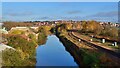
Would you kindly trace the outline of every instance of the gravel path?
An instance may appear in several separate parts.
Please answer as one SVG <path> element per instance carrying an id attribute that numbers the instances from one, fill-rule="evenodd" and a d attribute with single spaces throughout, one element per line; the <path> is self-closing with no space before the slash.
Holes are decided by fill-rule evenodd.
<path id="1" fill-rule="evenodd" d="M 77 38 L 75 39 L 80 39 L 84 42 L 90 45 L 91 46 L 96 48 L 102 52 L 104 52 L 114 56 L 120 59 L 120 53 L 115 52 L 111 50 L 101 47 L 101 46 L 94 43 L 91 43 L 91 42 L 80 37 L 79 37 L 73 33 L 72 32 L 68 32 L 72 34 L 70 35 L 72 35 L 75 37 Z M 73 34 L 74 34 L 75 35 L 73 35 Z"/>

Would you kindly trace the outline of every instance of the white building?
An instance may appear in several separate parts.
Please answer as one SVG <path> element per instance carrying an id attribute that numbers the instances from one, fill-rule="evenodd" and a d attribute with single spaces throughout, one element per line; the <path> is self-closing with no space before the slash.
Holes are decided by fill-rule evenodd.
<path id="1" fill-rule="evenodd" d="M 29 30 L 29 27 L 16 27 L 12 27 L 11 30 L 25 30 L 23 31 Z M 30 27 L 31 28 L 36 30 L 37 29 L 39 28 L 37 27 Z"/>
<path id="2" fill-rule="evenodd" d="M 0 32 L 2 34 L 8 34 L 8 32 L 5 28 L 4 26 L 3 30 L 1 27 Z"/>
<path id="3" fill-rule="evenodd" d="M 37 27 L 29 27 L 36 30 L 37 29 L 39 28 Z"/>
<path id="4" fill-rule="evenodd" d="M 30 29 L 27 27 L 12 27 L 11 30 L 24 30 L 25 31 Z"/>

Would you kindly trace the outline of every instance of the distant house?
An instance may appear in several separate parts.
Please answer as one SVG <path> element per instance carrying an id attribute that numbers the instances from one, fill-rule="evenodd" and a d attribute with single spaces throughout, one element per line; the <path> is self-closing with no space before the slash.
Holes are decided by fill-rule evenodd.
<path id="1" fill-rule="evenodd" d="M 11 30 L 24 30 L 25 31 L 30 29 L 27 27 L 12 27 Z"/>
<path id="2" fill-rule="evenodd" d="M 12 27 L 11 30 L 22 30 L 25 31 L 30 29 L 27 27 Z M 37 29 L 39 28 L 37 27 L 29 27 L 36 30 Z"/>
<path id="3" fill-rule="evenodd" d="M 35 30 L 39 28 L 40 27 L 31 27 L 29 28 L 35 29 Z"/>

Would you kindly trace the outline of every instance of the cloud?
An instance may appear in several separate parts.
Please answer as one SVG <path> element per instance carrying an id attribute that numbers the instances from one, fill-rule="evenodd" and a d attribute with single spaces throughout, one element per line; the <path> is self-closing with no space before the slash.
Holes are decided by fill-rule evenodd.
<path id="1" fill-rule="evenodd" d="M 59 17 L 56 19 L 68 20 L 81 20 L 81 17 L 80 16 L 76 16 L 68 17 L 62 16 L 64 17 Z"/>
<path id="2" fill-rule="evenodd" d="M 118 22 L 118 11 L 110 11 L 108 12 L 101 12 L 91 15 L 84 17 L 82 18 L 85 20 L 94 20 L 98 21 L 111 22 Z"/>
<path id="3" fill-rule="evenodd" d="M 13 13 L 7 12 L 9 13 L 4 13 L 4 15 L 11 16 L 28 16 L 34 14 L 31 12 L 22 12 L 18 13 L 14 12 L 15 13 L 11 12 Z"/>
<path id="4" fill-rule="evenodd" d="M 118 12 L 116 11 L 111 11 L 109 12 L 100 12 L 96 14 L 89 16 L 92 17 L 113 17 L 118 16 Z"/>
<path id="5" fill-rule="evenodd" d="M 40 17 L 42 18 L 38 18 L 41 19 L 50 19 L 50 17 Z"/>
<path id="6" fill-rule="evenodd" d="M 68 14 L 78 14 L 82 12 L 77 10 L 75 11 L 70 11 L 66 13 Z"/>
<path id="7" fill-rule="evenodd" d="M 36 16 L 38 17 L 33 17 L 32 20 L 80 20 L 82 18 L 78 16 L 70 17 L 66 16 L 62 16 L 50 17 L 44 16 L 46 17 L 42 17 Z"/>
<path id="8" fill-rule="evenodd" d="M 42 17 L 38 16 L 34 16 L 30 19 L 33 20 L 50 20 L 54 19 L 54 18 L 46 16 Z"/>

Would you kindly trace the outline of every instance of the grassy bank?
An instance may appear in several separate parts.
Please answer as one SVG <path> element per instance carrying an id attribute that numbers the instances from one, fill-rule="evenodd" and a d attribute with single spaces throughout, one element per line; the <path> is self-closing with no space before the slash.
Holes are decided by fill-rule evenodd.
<path id="1" fill-rule="evenodd" d="M 60 40 L 63 44 L 68 52 L 72 55 L 79 66 L 82 67 L 82 66 L 87 67 L 97 68 L 106 67 L 116 66 L 120 65 L 118 63 L 113 60 L 115 59 L 111 59 L 111 57 L 109 55 L 98 50 L 88 46 L 87 44 L 83 43 L 81 43 L 77 40 L 75 40 L 69 36 L 66 28 L 64 24 L 61 25 L 59 25 L 55 27 L 57 28 L 53 29 L 55 33 Z"/>
<path id="2" fill-rule="evenodd" d="M 11 36 L 6 39 L 9 39 L 8 42 L 7 46 L 8 45 L 12 47 L 16 49 L 15 50 L 9 49 L 7 49 L 2 52 L 2 58 L 3 56 L 2 60 L 3 59 L 2 65 L 5 66 L 34 66 L 36 62 L 35 55 L 36 55 L 35 50 L 36 52 L 35 47 L 37 46 L 35 42 L 32 40 L 28 41 L 19 35 L 13 35 L 15 36 Z"/>
<path id="3" fill-rule="evenodd" d="M 35 66 L 36 62 L 36 48 L 38 45 L 42 45 L 46 43 L 47 37 L 47 35 L 51 34 L 49 30 L 50 30 L 52 26 L 41 26 L 38 28 L 39 29 L 35 31 L 35 30 L 29 28 L 29 30 L 13 30 L 8 33 L 10 34 L 4 35 L 3 34 L 3 38 L 6 39 L 6 45 L 13 47 L 15 50 L 9 49 L 4 50 L 2 53 L 3 60 L 2 64 L 3 68 L 6 67 L 4 68 L 11 66 L 16 66 L 14 67 L 23 66 Z"/>
<path id="4" fill-rule="evenodd" d="M 57 35 L 57 36 L 63 44 L 68 52 L 73 56 L 77 64 L 81 67 L 84 67 L 82 66 L 86 67 L 90 66 L 88 67 L 98 67 L 100 62 L 99 58 L 98 60 L 99 55 L 100 54 L 95 52 L 91 53 L 87 51 L 89 50 L 86 48 L 87 49 L 83 48 L 85 49 L 82 48 L 82 49 L 79 47 L 74 43 L 69 40 L 65 37 L 63 36 Z"/>

